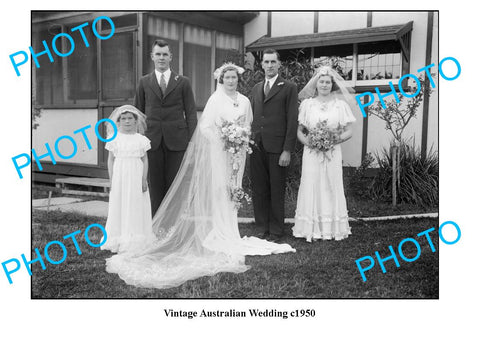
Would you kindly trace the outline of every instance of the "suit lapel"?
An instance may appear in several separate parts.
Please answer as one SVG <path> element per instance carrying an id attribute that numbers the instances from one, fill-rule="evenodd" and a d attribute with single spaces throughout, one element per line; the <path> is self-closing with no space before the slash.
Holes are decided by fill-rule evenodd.
<path id="1" fill-rule="evenodd" d="M 284 82 L 284 80 L 278 76 L 275 82 L 270 90 L 268 94 L 264 100 L 264 102 L 267 102 L 269 100 L 279 92 Z M 281 87 L 277 84 L 282 83 Z M 262 90 L 263 92 L 263 88 L 262 86 Z M 265 82 L 264 80 L 264 82 L 263 85 Z"/>
<path id="2" fill-rule="evenodd" d="M 171 72 L 169 82 L 168 82 L 164 97 L 167 97 L 170 92 L 179 84 L 179 76 L 175 73 L 172 70 Z"/>
<path id="3" fill-rule="evenodd" d="M 163 99 L 162 93 L 156 77 L 155 72 L 154 70 L 153 73 L 150 74 L 149 79 L 149 84 L 154 93 L 161 99 Z"/>

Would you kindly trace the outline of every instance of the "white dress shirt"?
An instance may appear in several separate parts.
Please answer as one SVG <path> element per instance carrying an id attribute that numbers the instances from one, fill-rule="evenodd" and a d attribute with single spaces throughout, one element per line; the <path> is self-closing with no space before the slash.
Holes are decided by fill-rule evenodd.
<path id="1" fill-rule="evenodd" d="M 272 78 L 268 79 L 268 78 L 265 79 L 264 90 L 265 93 L 265 89 L 268 81 L 270 87 L 270 91 L 271 90 L 273 86 L 279 75 L 278 74 Z"/>
<path id="2" fill-rule="evenodd" d="M 155 73 L 157 80 L 158 84 L 160 84 L 160 82 L 162 74 L 163 74 L 165 79 L 166 85 L 166 87 L 168 87 L 168 83 L 171 75 L 171 70 L 169 69 L 166 71 L 162 73 L 158 71 L 155 68 Z"/>

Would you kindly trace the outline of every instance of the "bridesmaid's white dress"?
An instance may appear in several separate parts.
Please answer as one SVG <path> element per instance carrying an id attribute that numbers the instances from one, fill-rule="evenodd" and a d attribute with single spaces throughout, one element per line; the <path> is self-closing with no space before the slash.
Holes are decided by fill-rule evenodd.
<path id="1" fill-rule="evenodd" d="M 314 239 L 329 239 L 342 240 L 352 233 L 348 221 L 348 217 L 343 184 L 342 155 L 340 145 L 336 145 L 331 151 L 325 153 L 318 153 L 305 146 L 303 154 L 301 180 L 298 195 L 293 236 L 300 238 L 305 238 L 309 243 Z M 322 104 L 314 98 L 304 99 L 301 104 L 299 112 L 299 123 L 303 125 L 308 129 L 313 127 L 320 121 L 327 121 L 327 126 L 335 128 L 339 125 L 344 126 L 355 121 L 354 117 L 348 104 L 342 100 L 336 98 L 326 104 Z"/>

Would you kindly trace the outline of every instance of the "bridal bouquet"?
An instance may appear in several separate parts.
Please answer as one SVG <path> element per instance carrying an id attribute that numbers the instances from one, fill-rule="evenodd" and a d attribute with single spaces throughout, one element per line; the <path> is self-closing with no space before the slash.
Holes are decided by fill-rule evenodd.
<path id="1" fill-rule="evenodd" d="M 251 131 L 249 126 L 241 126 L 240 118 L 232 122 L 233 121 L 222 120 L 220 127 L 220 138 L 224 145 L 224 150 L 231 154 L 230 161 L 232 167 L 232 171 L 230 181 L 230 198 L 237 210 L 242 206 L 243 202 L 249 203 L 252 201 L 250 197 L 241 187 L 237 185 L 237 176 L 243 156 L 244 152 L 251 154 L 252 152 L 251 145 L 255 143 L 250 139 Z"/>
<path id="2" fill-rule="evenodd" d="M 229 121 L 222 119 L 220 130 L 220 137 L 224 145 L 224 150 L 232 154 L 236 154 L 242 151 L 245 151 L 250 154 L 253 152 L 250 146 L 254 142 L 250 139 L 251 133 L 250 126 L 242 126 L 239 121 L 240 118 L 234 121 Z"/>
<path id="3" fill-rule="evenodd" d="M 327 151 L 332 150 L 336 143 L 340 140 L 340 136 L 344 129 L 339 124 L 337 128 L 331 128 L 327 127 L 327 121 L 323 120 L 318 122 L 314 127 L 308 130 L 307 141 L 307 147 L 317 152 L 318 153 L 322 152 L 327 157 Z"/>

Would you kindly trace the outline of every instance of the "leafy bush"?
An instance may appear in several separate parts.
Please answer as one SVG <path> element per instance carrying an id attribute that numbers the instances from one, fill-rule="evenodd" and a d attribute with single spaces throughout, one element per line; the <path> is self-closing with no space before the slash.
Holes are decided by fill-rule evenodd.
<path id="1" fill-rule="evenodd" d="M 439 166 L 438 153 L 431 148 L 426 157 L 422 159 L 420 150 L 415 147 L 415 142 L 410 145 L 403 143 L 399 146 L 400 156 L 400 185 L 397 193 L 399 202 L 421 205 L 423 207 L 432 207 L 438 205 L 439 193 Z M 375 155 L 379 167 L 378 172 L 373 181 L 370 192 L 375 199 L 390 201 L 392 197 L 392 158 L 389 149 L 383 148 L 381 152 Z"/>

